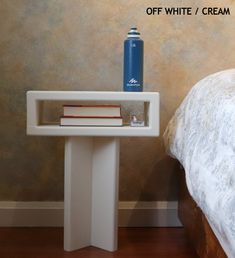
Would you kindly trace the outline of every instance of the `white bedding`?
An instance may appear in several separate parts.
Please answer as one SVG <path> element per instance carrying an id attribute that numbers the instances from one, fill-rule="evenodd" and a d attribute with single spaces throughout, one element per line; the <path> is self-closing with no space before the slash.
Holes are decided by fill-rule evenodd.
<path id="1" fill-rule="evenodd" d="M 186 180 L 189 191 L 193 198 L 206 216 L 222 246 L 229 258 L 235 258 L 235 69 L 231 69 L 211 75 L 200 81 L 193 87 L 170 121 L 164 134 L 165 145 L 169 154 L 178 159 L 184 167 L 186 174 Z"/>

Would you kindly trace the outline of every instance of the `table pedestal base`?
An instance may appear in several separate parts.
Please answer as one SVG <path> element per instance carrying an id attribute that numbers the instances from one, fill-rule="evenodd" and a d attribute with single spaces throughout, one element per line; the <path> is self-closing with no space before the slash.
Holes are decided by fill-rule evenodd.
<path id="1" fill-rule="evenodd" d="M 92 245 L 109 251 L 115 251 L 117 248 L 117 223 L 118 201 L 118 183 L 119 161 L 119 139 L 115 137 L 67 137 L 65 145 L 65 177 L 64 200 L 64 250 L 71 251 Z"/>

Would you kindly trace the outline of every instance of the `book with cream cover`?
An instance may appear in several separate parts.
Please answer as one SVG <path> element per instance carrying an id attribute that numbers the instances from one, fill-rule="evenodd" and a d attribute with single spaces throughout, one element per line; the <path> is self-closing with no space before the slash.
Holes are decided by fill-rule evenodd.
<path id="1" fill-rule="evenodd" d="M 66 116 L 70 116 L 89 117 L 114 117 L 121 116 L 121 106 L 119 105 L 64 105 L 63 108 L 63 115 Z"/>
<path id="2" fill-rule="evenodd" d="M 123 125 L 123 121 L 122 117 L 118 116 L 114 117 L 104 117 L 106 116 L 100 117 L 94 117 L 90 116 L 86 117 L 80 116 L 64 116 L 60 118 L 60 125 L 63 126 L 121 126 Z"/>

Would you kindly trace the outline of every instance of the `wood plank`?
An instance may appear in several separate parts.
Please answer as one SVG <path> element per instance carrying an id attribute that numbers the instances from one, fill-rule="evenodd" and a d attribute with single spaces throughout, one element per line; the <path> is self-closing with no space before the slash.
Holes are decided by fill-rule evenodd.
<path id="1" fill-rule="evenodd" d="M 112 253 L 93 247 L 88 247 L 77 251 L 69 252 L 65 252 L 63 249 L 63 228 L 0 228 L 0 258 L 7 258 L 66 258 L 147 258 L 198 258 L 188 240 L 183 229 L 181 228 L 119 228 L 119 242 L 118 251 Z"/>

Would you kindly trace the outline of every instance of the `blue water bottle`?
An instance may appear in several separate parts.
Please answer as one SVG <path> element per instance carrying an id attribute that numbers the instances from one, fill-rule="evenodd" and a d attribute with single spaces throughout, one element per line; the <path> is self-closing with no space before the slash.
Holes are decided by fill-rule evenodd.
<path id="1" fill-rule="evenodd" d="M 123 73 L 124 73 L 123 79 L 124 87 L 123 85 L 124 91 L 139 92 L 143 91 L 143 49 L 144 43 L 142 39 L 140 39 L 140 34 L 137 29 L 138 28 L 131 28 L 129 32 L 128 33 L 127 38 L 124 42 L 124 69 Z"/>

